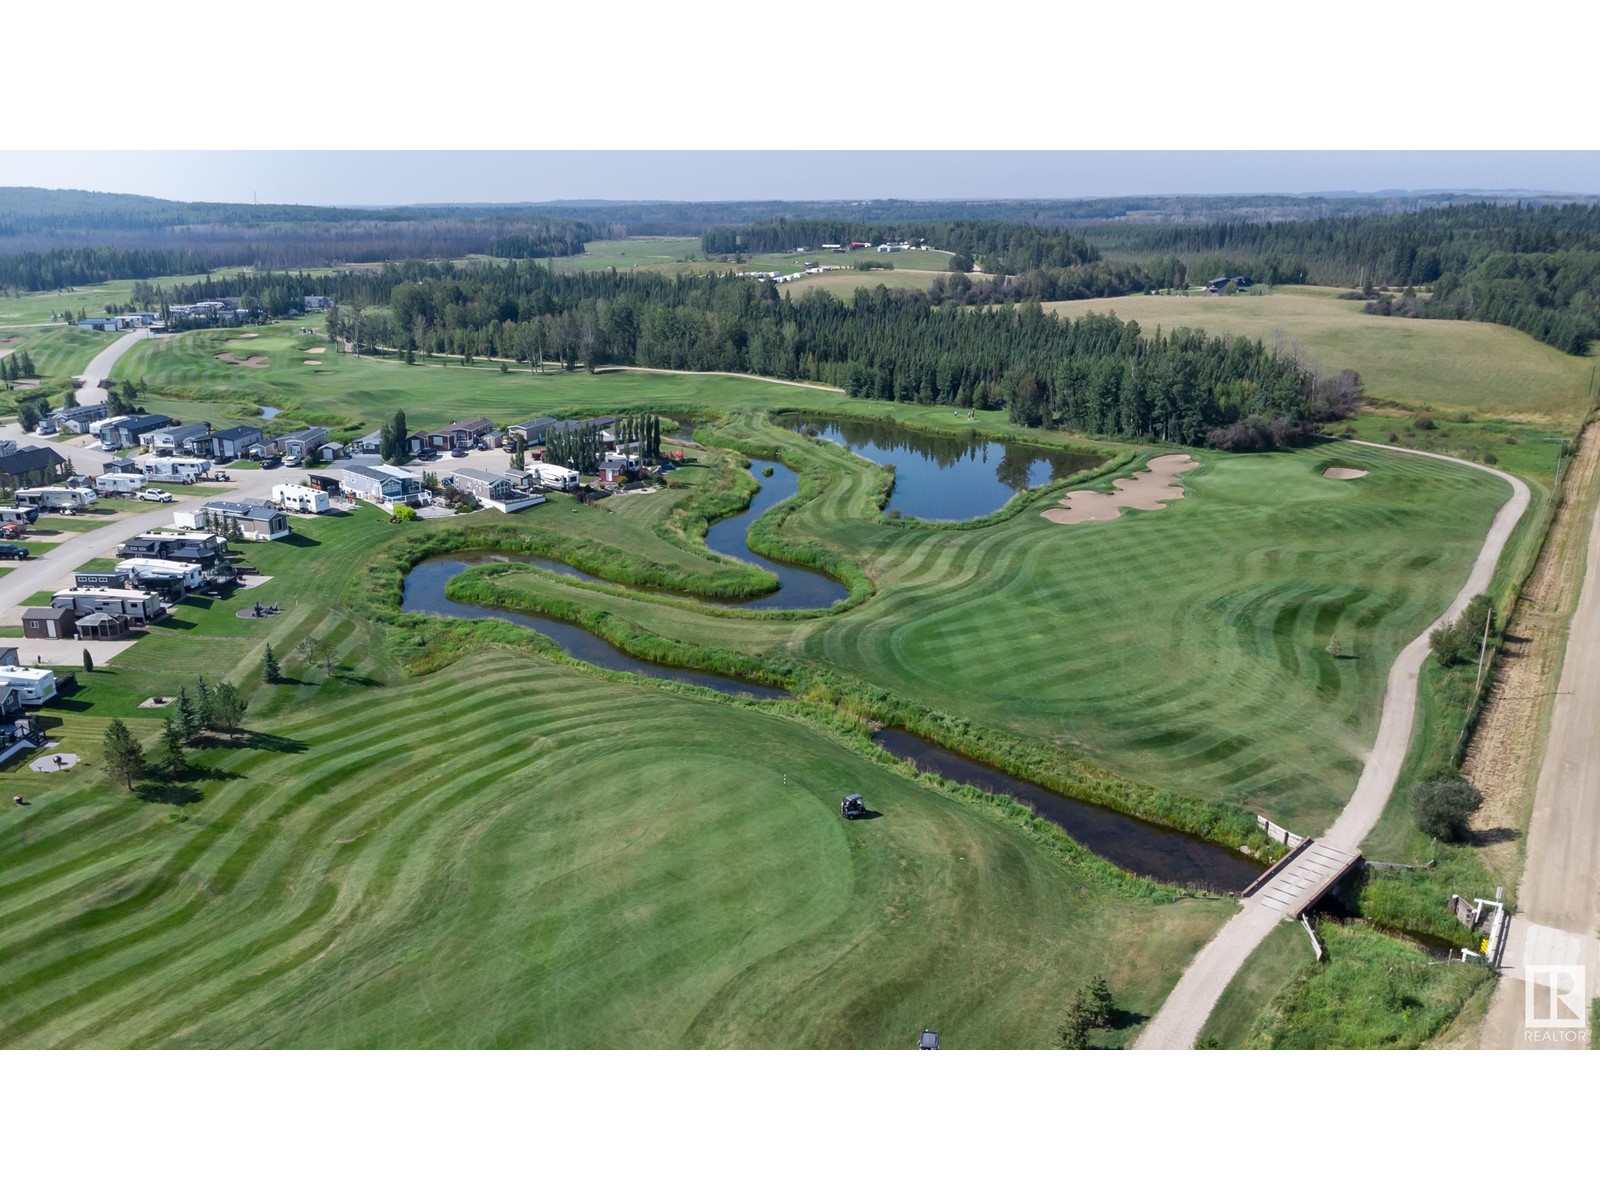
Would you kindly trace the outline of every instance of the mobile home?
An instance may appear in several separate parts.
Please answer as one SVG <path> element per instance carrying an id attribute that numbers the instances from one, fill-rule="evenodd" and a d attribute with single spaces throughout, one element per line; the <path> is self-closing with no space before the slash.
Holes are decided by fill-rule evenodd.
<path id="1" fill-rule="evenodd" d="M 147 478 L 142 474 L 109 473 L 99 476 L 95 482 L 95 490 L 102 496 L 131 495 L 147 486 Z"/>

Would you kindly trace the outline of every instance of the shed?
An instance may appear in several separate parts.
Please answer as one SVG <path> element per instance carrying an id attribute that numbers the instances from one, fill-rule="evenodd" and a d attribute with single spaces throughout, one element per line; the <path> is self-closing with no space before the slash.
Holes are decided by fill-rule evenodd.
<path id="1" fill-rule="evenodd" d="M 23 616 L 24 638 L 57 640 L 71 638 L 76 629 L 76 614 L 71 608 L 45 607 L 25 609 Z"/>

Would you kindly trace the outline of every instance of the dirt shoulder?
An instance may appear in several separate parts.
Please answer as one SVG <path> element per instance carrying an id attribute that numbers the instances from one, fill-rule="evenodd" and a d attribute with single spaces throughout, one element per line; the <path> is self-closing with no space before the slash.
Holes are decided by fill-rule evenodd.
<path id="1" fill-rule="evenodd" d="M 1497 671 L 1463 764 L 1463 772 L 1486 798 L 1473 823 L 1485 864 L 1496 878 L 1517 878 L 1540 767 L 1567 642 L 1567 633 L 1580 594 L 1590 524 L 1600 501 L 1600 425 L 1591 424 L 1583 430 L 1548 538 L 1512 616 L 1497 663 Z"/>

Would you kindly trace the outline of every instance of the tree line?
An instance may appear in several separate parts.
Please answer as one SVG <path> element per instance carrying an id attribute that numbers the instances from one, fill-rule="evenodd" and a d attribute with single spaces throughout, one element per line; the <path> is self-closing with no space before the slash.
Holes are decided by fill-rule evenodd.
<path id="1" fill-rule="evenodd" d="M 1244 338 L 1212 338 L 1186 331 L 1146 337 L 1137 324 L 1094 313 L 1073 321 L 1045 313 L 1036 301 L 973 309 L 938 303 L 925 292 L 861 288 L 849 302 L 820 291 L 782 295 L 767 282 L 725 276 L 606 272 L 556 275 L 533 261 L 455 269 L 433 265 L 318 280 L 319 286 L 344 300 L 328 318 L 330 336 L 383 327 L 395 340 L 374 348 L 534 360 L 546 354 L 570 369 L 620 364 L 702 371 L 731 371 L 833 384 L 855 395 L 904 402 L 1007 410 L 1019 425 L 1064 427 L 1098 435 L 1199 443 L 1219 431 L 1236 430 L 1238 449 L 1295 439 L 1322 413 L 1317 381 L 1295 361 Z M 362 317 L 368 303 L 382 309 Z"/>

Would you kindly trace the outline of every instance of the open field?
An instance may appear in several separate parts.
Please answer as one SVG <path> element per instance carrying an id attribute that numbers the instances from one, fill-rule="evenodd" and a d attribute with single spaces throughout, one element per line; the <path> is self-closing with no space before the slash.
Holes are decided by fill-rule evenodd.
<path id="1" fill-rule="evenodd" d="M 26 335 L 24 340 L 11 346 L 11 350 L 26 349 L 41 380 L 75 375 L 84 370 L 95 356 L 115 339 L 118 335 L 78 329 L 74 326 L 56 325 L 36 329 L 16 331 Z M 19 390 L 2 394 L 13 408 L 18 399 L 26 397 L 27 391 Z M 59 395 L 51 395 L 52 405 L 59 405 Z"/>
<path id="2" fill-rule="evenodd" d="M 699 237 L 639 238 L 589 241 L 584 254 L 540 260 L 559 273 L 614 269 L 620 270 L 647 269 L 674 272 L 685 270 L 702 270 L 711 268 L 701 256 Z"/>
<path id="3" fill-rule="evenodd" d="M 793 294 L 819 290 L 848 299 L 853 297 L 858 288 L 872 289 L 881 286 L 893 289 L 926 290 L 935 278 L 947 273 L 943 270 L 900 269 L 896 263 L 897 270 L 849 270 L 806 276 L 801 279 L 779 285 L 781 292 Z"/>
<path id="4" fill-rule="evenodd" d="M 467 656 L 422 677 L 403 673 L 378 629 L 338 605 L 341 588 L 397 529 L 369 509 L 349 518 L 302 523 L 307 541 L 250 547 L 250 557 L 275 579 L 249 594 L 281 599 L 283 617 L 240 622 L 227 604 L 181 608 L 177 632 L 154 633 L 90 676 L 73 707 L 52 709 L 52 735 L 86 764 L 68 775 L 37 777 L 16 760 L 5 767 L 32 807 L 8 811 L 0 838 L 0 890 L 10 915 L 0 938 L 9 983 L 0 1002 L 0 1046 L 257 1046 L 261 1047 L 906 1046 L 928 1025 L 953 1046 L 1051 1045 L 1063 998 L 1095 971 L 1109 976 L 1119 1008 L 1146 1015 L 1229 906 L 1141 899 L 1055 853 L 1049 842 L 866 759 L 774 706 L 735 703 L 616 680 L 509 649 Z M 128 796 L 96 769 L 105 716 L 121 713 L 149 741 L 159 725 L 131 704 L 152 691 L 170 692 L 178 667 L 216 679 L 232 660 L 229 676 L 253 693 L 248 735 L 197 752 L 193 773 Z M 256 680 L 261 635 L 275 640 L 289 680 L 274 688 Z M 837 795 L 862 790 L 881 818 L 848 825 L 837 818 Z M 339 663 L 331 678 L 294 648 L 307 637 L 328 640 Z"/>
<path id="5" fill-rule="evenodd" d="M 1293 287 L 1260 296 L 1138 296 L 1050 303 L 1043 307 L 1073 318 L 1087 312 L 1111 312 L 1146 329 L 1190 327 L 1216 334 L 1237 334 L 1297 348 L 1327 371 L 1358 369 L 1372 397 L 1411 405 L 1550 423 L 1572 433 L 1586 408 L 1595 357 L 1575 358 L 1506 327 L 1473 322 L 1385 318 L 1361 313 L 1361 302 L 1337 300 L 1337 290 Z"/>

